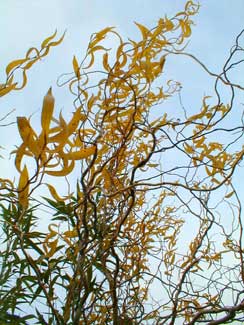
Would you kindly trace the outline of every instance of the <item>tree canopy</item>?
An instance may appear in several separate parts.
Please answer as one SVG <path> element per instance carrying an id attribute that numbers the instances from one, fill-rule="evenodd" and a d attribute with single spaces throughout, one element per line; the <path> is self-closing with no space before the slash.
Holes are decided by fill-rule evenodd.
<path id="1" fill-rule="evenodd" d="M 55 104 L 55 85 L 47 85 L 38 124 L 34 124 L 31 117 L 18 115 L 16 124 L 21 141 L 12 152 L 19 179 L 0 178 L 1 250 L 0 281 L 0 320 L 6 324 L 180 324 L 221 324 L 229 322 L 243 322 L 244 294 L 243 233 L 241 202 L 233 180 L 244 154 L 243 139 L 243 111 L 235 96 L 243 91 L 244 87 L 231 79 L 233 69 L 238 69 L 243 62 L 242 31 L 237 36 L 220 72 L 213 72 L 193 54 L 187 52 L 187 41 L 191 35 L 194 16 L 198 13 L 199 5 L 192 1 L 187 1 L 183 10 L 172 17 L 161 17 L 152 29 L 136 22 L 140 35 L 139 40 L 124 40 L 115 28 L 107 27 L 91 35 L 84 57 L 72 56 L 73 71 L 61 75 L 56 85 L 68 88 L 73 97 L 72 109 L 58 110 Z M 201 106 L 188 111 L 181 99 L 181 84 L 174 80 L 165 80 L 164 76 L 168 58 L 186 57 L 190 65 L 194 63 L 215 81 L 212 93 L 201 98 Z M 44 40 L 39 48 L 31 47 L 24 57 L 10 62 L 6 68 L 6 79 L 0 86 L 1 97 L 25 87 L 29 81 L 28 70 L 63 41 L 65 35 L 59 36 L 56 32 Z M 172 96 L 178 96 L 182 112 L 179 116 L 166 105 Z M 106 46 L 107 39 L 113 44 L 112 50 Z M 46 225 L 39 225 L 44 218 Z"/>

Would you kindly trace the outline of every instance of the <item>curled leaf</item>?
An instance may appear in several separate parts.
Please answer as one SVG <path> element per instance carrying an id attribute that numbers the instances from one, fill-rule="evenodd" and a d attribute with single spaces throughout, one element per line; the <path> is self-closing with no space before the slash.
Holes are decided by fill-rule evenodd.
<path id="1" fill-rule="evenodd" d="M 61 177 L 66 176 L 72 172 L 74 168 L 75 165 L 73 160 L 72 159 L 69 166 L 66 161 L 63 168 L 64 169 L 58 170 L 45 170 L 45 174 L 52 176 L 54 176 Z"/>
<path id="2" fill-rule="evenodd" d="M 49 259 L 50 258 L 55 254 L 58 249 L 58 239 L 56 239 L 47 243 L 48 247 L 50 248 L 46 255 Z"/>
<path id="3" fill-rule="evenodd" d="M 46 47 L 51 40 L 56 36 L 57 32 L 57 30 L 55 30 L 55 31 L 52 35 L 48 37 L 42 42 L 41 47 L 42 49 Z"/>
<path id="4" fill-rule="evenodd" d="M 68 196 L 66 196 L 63 198 L 59 196 L 55 188 L 53 188 L 55 187 L 49 184 L 46 184 L 48 188 L 50 193 L 55 200 L 59 202 L 63 202 L 68 199 L 72 196 L 72 194 Z"/>
<path id="5" fill-rule="evenodd" d="M 6 68 L 6 74 L 9 75 L 9 74 L 13 69 L 18 67 L 22 64 L 26 62 L 29 59 L 27 58 L 23 59 L 21 59 L 15 60 L 9 63 Z"/>

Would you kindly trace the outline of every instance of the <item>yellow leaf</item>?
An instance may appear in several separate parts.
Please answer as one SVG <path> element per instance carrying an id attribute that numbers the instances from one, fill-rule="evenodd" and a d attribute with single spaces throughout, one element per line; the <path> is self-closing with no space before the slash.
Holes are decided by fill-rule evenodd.
<path id="1" fill-rule="evenodd" d="M 64 236 L 69 238 L 73 238 L 77 237 L 77 230 L 75 229 L 73 230 L 65 231 L 63 234 Z"/>
<path id="2" fill-rule="evenodd" d="M 19 66 L 28 60 L 26 57 L 25 59 L 21 59 L 15 60 L 9 63 L 6 68 L 6 74 L 9 75 L 10 71 Z"/>
<path id="3" fill-rule="evenodd" d="M 55 41 L 48 44 L 48 47 L 52 46 L 56 46 L 60 44 L 63 40 L 65 35 L 65 31 L 58 41 Z"/>
<path id="4" fill-rule="evenodd" d="M 120 69 L 125 66 L 125 65 L 127 62 L 127 55 L 123 52 L 123 48 L 125 45 L 123 42 L 118 48 L 117 50 L 116 57 L 118 65 Z M 122 60 L 120 63 L 120 59 L 122 58 Z"/>
<path id="5" fill-rule="evenodd" d="M 48 142 L 51 143 L 57 143 L 61 144 L 60 148 L 63 147 L 67 140 L 68 135 L 67 128 L 66 126 L 66 128 L 61 130 L 58 134 L 54 135 L 51 137 L 49 137 Z"/>
<path id="6" fill-rule="evenodd" d="M 190 22 L 188 21 L 179 20 L 181 21 L 179 22 L 182 29 L 183 36 L 184 38 L 188 38 L 191 34 Z"/>
<path id="7" fill-rule="evenodd" d="M 80 121 L 84 121 L 86 117 L 86 115 L 81 113 L 81 112 L 80 108 L 77 108 L 73 115 L 72 119 L 70 121 L 67 126 L 67 132 L 68 136 L 69 136 L 75 132 L 78 126 Z"/>
<path id="8" fill-rule="evenodd" d="M 63 198 L 59 196 L 56 190 L 52 185 L 48 184 L 46 184 L 50 192 L 50 193 L 55 200 L 59 202 L 63 202 L 68 199 L 73 195 L 71 194 L 68 196 L 66 196 Z"/>
<path id="9" fill-rule="evenodd" d="M 47 161 L 47 159 L 45 150 L 48 140 L 47 142 L 46 134 L 42 131 L 40 135 L 39 136 L 39 137 L 36 142 L 36 147 L 37 145 L 39 152 L 38 151 L 38 155 L 39 153 L 38 158 L 40 158 L 42 163 L 46 163 Z M 42 165 L 38 166 L 41 167 L 41 166 Z"/>
<path id="10" fill-rule="evenodd" d="M 230 198 L 234 193 L 234 191 L 233 191 L 229 193 L 224 197 L 226 198 Z"/>
<path id="11" fill-rule="evenodd" d="M 39 57 L 38 57 L 34 59 L 32 59 L 26 64 L 25 64 L 23 68 L 26 70 L 30 69 L 31 68 L 34 63 L 35 65 L 35 62 L 39 60 Z"/>
<path id="12" fill-rule="evenodd" d="M 19 132 L 24 144 L 26 145 L 35 156 L 38 156 L 40 151 L 36 144 L 37 144 L 36 141 L 37 137 L 29 122 L 26 117 L 17 117 L 17 121 Z"/>
<path id="13" fill-rule="evenodd" d="M 43 103 L 41 119 L 41 123 L 44 134 L 48 134 L 51 121 L 53 115 L 54 105 L 55 100 L 52 94 L 52 89 L 51 86 L 44 98 Z"/>
<path id="14" fill-rule="evenodd" d="M 72 64 L 73 62 L 73 69 L 75 73 L 77 78 L 80 79 L 80 71 L 78 62 L 75 56 L 73 58 Z"/>
<path id="15" fill-rule="evenodd" d="M 54 234 L 58 234 L 58 232 L 57 231 L 53 229 L 53 227 L 56 228 L 58 228 L 57 224 L 52 223 L 48 225 L 48 229 L 52 235 L 54 232 Z"/>
<path id="16" fill-rule="evenodd" d="M 94 52 L 101 50 L 107 51 L 111 49 L 108 49 L 100 45 L 99 45 L 97 46 L 96 46 L 91 49 L 90 49 L 89 53 L 91 52 L 95 53 Z"/>
<path id="17" fill-rule="evenodd" d="M 92 147 L 82 149 L 78 151 L 72 152 L 68 152 L 70 153 L 65 154 L 65 157 L 69 160 L 78 160 L 83 159 L 89 157 L 89 156 L 94 154 L 96 150 L 96 146 L 90 146 Z"/>
<path id="18" fill-rule="evenodd" d="M 58 239 L 55 240 L 51 242 L 48 242 L 48 245 L 50 248 L 49 252 L 45 255 L 50 258 L 51 257 L 55 254 L 57 250 L 58 240 Z"/>
<path id="19" fill-rule="evenodd" d="M 143 39 L 144 40 L 146 40 L 150 35 L 151 37 L 151 32 L 144 26 L 136 22 L 135 23 L 139 29 L 142 35 Z"/>
<path id="20" fill-rule="evenodd" d="M 221 182 L 215 178 L 213 177 L 211 180 L 212 182 L 218 184 L 218 186 Z"/>
<path id="21" fill-rule="evenodd" d="M 18 188 L 18 195 L 19 203 L 23 208 L 27 208 L 28 207 L 28 203 L 29 185 L 29 180 L 28 171 L 26 165 L 25 166 L 23 170 L 20 175 L 19 183 Z"/>
<path id="22" fill-rule="evenodd" d="M 89 64 L 85 67 L 82 69 L 87 69 L 91 67 L 93 65 L 95 58 L 94 54 L 93 53 L 92 51 L 90 54 L 89 54 L 91 58 Z"/>
<path id="23" fill-rule="evenodd" d="M 211 258 L 212 260 L 217 261 L 221 260 L 222 258 L 221 253 L 217 253 L 211 256 Z"/>
<path id="24" fill-rule="evenodd" d="M 203 106 L 201 112 L 198 114 L 192 116 L 187 120 L 191 122 L 191 121 L 203 118 L 207 112 L 208 108 L 208 105 L 206 103 L 206 99 L 212 97 L 210 96 L 205 96 L 203 99 Z"/>
<path id="25" fill-rule="evenodd" d="M 106 71 L 110 71 L 111 69 L 108 63 L 108 53 L 104 53 L 103 58 L 103 66 Z"/>
<path id="26" fill-rule="evenodd" d="M 104 181 L 104 187 L 106 190 L 110 190 L 108 189 L 110 188 L 112 183 L 112 179 L 110 173 L 107 168 L 104 168 L 102 172 L 102 174 Z"/>
<path id="27" fill-rule="evenodd" d="M 20 90 L 24 88 L 27 83 L 27 78 L 25 70 L 25 68 L 22 72 L 23 79 L 22 84 L 21 86 L 17 87 L 15 87 L 16 90 Z"/>
<path id="28" fill-rule="evenodd" d="M 94 96 L 92 93 L 92 95 L 89 99 L 87 103 L 87 108 L 89 112 L 91 111 L 93 106 L 97 99 L 97 96 Z"/>
<path id="29" fill-rule="evenodd" d="M 197 13 L 199 9 L 200 5 L 198 3 L 194 3 L 194 2 L 190 0 L 191 1 L 187 1 L 185 5 L 185 10 L 188 15 L 193 15 Z"/>
<path id="30" fill-rule="evenodd" d="M 22 143 L 20 147 L 17 149 L 15 159 L 15 164 L 16 168 L 20 173 L 21 171 L 21 162 L 26 150 L 26 144 L 24 143 Z"/>
<path id="31" fill-rule="evenodd" d="M 107 33 L 113 30 L 113 27 L 108 27 L 95 34 L 95 36 L 91 42 L 90 41 L 89 47 L 90 49 L 94 47 L 97 43 L 104 39 Z"/>
<path id="32" fill-rule="evenodd" d="M 192 146 L 191 146 L 186 143 L 184 145 L 185 152 L 189 154 L 191 154 L 195 152 Z"/>
<path id="33" fill-rule="evenodd" d="M 58 129 L 61 130 L 59 133 L 51 137 L 49 137 L 48 141 L 49 143 L 53 143 L 55 142 L 59 143 L 59 148 L 54 151 L 56 151 L 60 150 L 65 144 L 69 135 L 68 133 L 68 129 L 67 124 L 63 118 L 61 112 L 60 113 L 59 118 L 59 122 L 56 122 L 60 124 L 60 125 Z"/>
<path id="34" fill-rule="evenodd" d="M 16 89 L 16 87 L 17 83 L 13 83 L 15 84 L 8 85 L 7 83 L 7 85 L 3 84 L 5 85 L 0 85 L 0 97 L 4 96 L 5 95 L 11 91 L 11 90 Z"/>
<path id="35" fill-rule="evenodd" d="M 160 66 L 161 70 L 162 70 L 164 66 L 166 61 L 166 57 L 164 56 L 162 56 L 160 60 Z"/>
<path id="36" fill-rule="evenodd" d="M 37 48 L 33 47 L 31 47 L 31 49 L 30 47 L 26 53 L 26 59 L 33 59 L 37 57 L 38 59 L 40 55 L 40 54 Z"/>
<path id="37" fill-rule="evenodd" d="M 203 142 L 204 144 L 205 136 L 201 136 L 203 137 L 200 137 L 200 139 L 195 139 L 193 140 L 196 147 L 197 148 L 203 147 L 202 146 Z"/>
<path id="38" fill-rule="evenodd" d="M 184 269 L 184 268 L 189 262 L 189 257 L 187 260 L 182 263 L 180 267 L 182 269 L 180 270 Z"/>
<path id="39" fill-rule="evenodd" d="M 55 30 L 55 31 L 52 35 L 48 37 L 42 42 L 41 47 L 42 49 L 46 47 L 51 40 L 56 36 L 57 32 L 57 30 Z"/>
<path id="40" fill-rule="evenodd" d="M 173 22 L 166 17 L 165 21 L 163 22 L 166 29 L 168 31 L 172 30 L 174 27 L 174 26 Z"/>
<path id="41" fill-rule="evenodd" d="M 45 45 L 41 54 L 40 57 L 42 57 L 46 56 L 49 52 L 51 46 L 53 47 L 59 45 L 63 40 L 65 35 L 65 31 L 64 33 L 58 41 L 56 41 L 48 43 L 50 40 L 50 38 L 49 38 L 45 40 L 44 41 L 42 44 L 43 45 L 45 41 Z M 52 35 L 51 37 L 53 38 Z M 44 49 L 45 47 L 45 51 Z"/>
<path id="42" fill-rule="evenodd" d="M 205 169 L 208 175 L 209 176 L 213 176 L 214 172 L 213 171 L 209 171 L 211 170 L 206 166 L 205 165 Z"/>
<path id="43" fill-rule="evenodd" d="M 89 134 L 95 135 L 96 133 L 97 132 L 93 129 L 84 129 L 83 132 L 84 135 L 91 135 Z"/>
<path id="44" fill-rule="evenodd" d="M 66 163 L 63 168 L 64 169 L 58 170 L 45 170 L 45 174 L 52 176 L 63 177 L 61 176 L 66 176 L 71 173 L 74 168 L 74 164 L 75 165 L 73 160 L 72 159 L 70 165 L 69 165 Z"/>
<path id="45" fill-rule="evenodd" d="M 148 163 L 147 166 L 149 167 L 153 167 L 151 168 L 156 167 L 160 165 L 157 163 Z"/>

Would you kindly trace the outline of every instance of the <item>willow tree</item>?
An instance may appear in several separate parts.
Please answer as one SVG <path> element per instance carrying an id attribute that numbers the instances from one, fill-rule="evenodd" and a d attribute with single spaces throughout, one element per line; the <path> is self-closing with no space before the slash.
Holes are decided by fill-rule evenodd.
<path id="1" fill-rule="evenodd" d="M 242 322 L 244 309 L 243 230 L 241 215 L 241 202 L 232 180 L 244 153 L 242 145 L 243 126 L 242 113 L 233 121 L 232 112 L 235 107 L 235 93 L 244 89 L 241 85 L 233 83 L 229 76 L 232 69 L 242 63 L 237 54 L 243 50 L 239 43 L 242 33 L 237 38 L 221 72 L 212 72 L 192 54 L 185 52 L 185 42 L 191 36 L 192 18 L 198 11 L 198 5 L 188 0 L 183 11 L 170 18 L 160 18 L 155 26 L 150 29 L 136 22 L 141 36 L 139 40 L 124 40 L 113 27 L 108 27 L 92 35 L 83 59 L 72 57 L 73 71 L 58 78 L 58 86 L 67 86 L 73 97 L 73 108 L 70 112 L 65 108 L 65 118 L 55 107 L 55 89 L 51 86 L 44 97 L 39 125 L 34 126 L 30 118 L 17 116 L 17 127 L 22 141 L 13 151 L 19 181 L 1 178 L 1 221 L 2 225 L 0 311 L 1 320 L 11 324 L 82 324 L 194 324 L 198 323 L 221 324 L 230 321 Z M 181 86 L 177 81 L 163 79 L 168 57 L 187 56 L 190 64 L 195 63 L 215 80 L 213 92 L 201 99 L 201 108 L 193 107 L 194 116 L 182 106 L 184 114 L 177 116 L 167 108 L 169 98 L 180 94 Z M 40 50 L 33 48 L 27 52 L 26 58 L 11 62 L 6 69 L 7 78 L 0 91 L 1 96 L 26 85 L 26 71 L 52 46 L 58 45 L 62 40 L 54 41 L 56 33 L 44 41 Z M 20 87 L 14 81 L 15 70 L 23 71 L 23 83 Z M 113 40 L 113 50 L 106 48 L 106 39 Z M 229 99 L 222 95 L 223 86 L 225 91 L 230 93 Z M 45 218 L 46 228 L 40 227 L 39 222 Z"/>

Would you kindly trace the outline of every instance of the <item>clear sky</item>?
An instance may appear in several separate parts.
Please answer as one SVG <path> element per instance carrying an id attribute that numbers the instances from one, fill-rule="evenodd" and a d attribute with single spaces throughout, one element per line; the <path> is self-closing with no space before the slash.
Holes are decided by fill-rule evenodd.
<path id="1" fill-rule="evenodd" d="M 158 19 L 166 14 L 170 17 L 184 8 L 185 0 L 126 0 L 122 1 L 112 0 L 0 0 L 0 53 L 1 63 L 0 74 L 1 82 L 5 81 L 5 67 L 10 61 L 23 57 L 30 46 L 39 47 L 42 41 L 57 29 L 60 36 L 67 29 L 65 39 L 61 45 L 51 50 L 49 55 L 35 65 L 28 74 L 28 85 L 20 92 L 14 92 L 0 99 L 0 118 L 13 109 L 17 110 L 5 122 L 12 122 L 16 120 L 16 116 L 28 116 L 34 113 L 34 120 L 39 119 L 42 100 L 49 87 L 53 85 L 53 92 L 56 99 L 56 110 L 72 111 L 72 99 L 66 90 L 55 86 L 57 78 L 62 73 L 72 71 L 72 60 L 74 53 L 79 61 L 83 56 L 91 34 L 107 26 L 115 26 L 120 34 L 125 38 L 136 37 L 140 34 L 133 22 L 136 21 L 152 28 Z M 195 25 L 187 50 L 200 58 L 213 72 L 219 72 L 227 56 L 236 36 L 243 27 L 244 15 L 244 0 L 200 0 L 201 9 L 199 14 L 194 17 Z M 184 105 L 194 113 L 194 109 L 199 109 L 202 97 L 212 91 L 213 81 L 197 66 L 182 57 L 173 57 L 167 64 L 167 77 L 181 81 L 185 90 L 183 94 Z M 6 128 L 0 128 L 1 145 L 5 147 L 4 155 L 8 158 L 8 154 L 19 141 L 16 125 Z M 14 169 L 6 160 L 1 162 L 1 168 L 11 175 Z M 244 71 L 237 71 L 235 77 L 241 79 Z M 244 102 L 243 94 L 239 99 L 239 103 Z"/>

